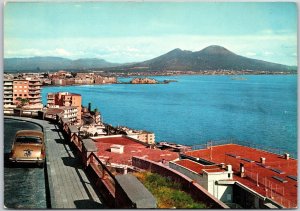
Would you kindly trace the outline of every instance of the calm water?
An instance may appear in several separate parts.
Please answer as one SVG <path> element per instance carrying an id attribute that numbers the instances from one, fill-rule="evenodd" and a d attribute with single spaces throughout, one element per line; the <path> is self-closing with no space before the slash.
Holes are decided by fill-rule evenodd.
<path id="1" fill-rule="evenodd" d="M 188 76 L 152 77 L 159 80 L 170 79 L 175 79 L 179 82 L 167 84 L 143 85 L 116 84 L 112 85 L 94 85 L 59 87 L 46 87 L 42 89 L 43 103 L 46 104 L 46 93 L 51 92 L 66 91 L 82 94 L 83 105 L 87 106 L 90 101 L 93 108 L 97 107 L 101 111 L 104 121 L 113 125 L 124 125 L 138 129 L 144 129 L 155 133 L 157 141 L 167 141 L 185 144 L 200 144 L 210 140 L 235 139 L 269 146 L 286 148 L 291 152 L 296 153 L 297 149 L 297 76 L 293 75 L 283 76 L 262 75 L 258 76 L 242 76 L 249 80 L 233 80 L 228 76 Z M 121 82 L 130 80 L 121 77 Z"/>

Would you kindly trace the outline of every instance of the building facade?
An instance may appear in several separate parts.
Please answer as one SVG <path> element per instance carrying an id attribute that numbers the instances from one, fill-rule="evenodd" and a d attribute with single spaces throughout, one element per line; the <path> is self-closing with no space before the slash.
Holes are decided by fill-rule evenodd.
<path id="1" fill-rule="evenodd" d="M 41 93 L 40 95 L 41 84 L 39 80 L 37 79 L 25 78 L 27 79 L 5 79 L 4 82 L 4 91 L 3 95 L 4 99 L 4 108 L 13 108 L 19 105 L 23 106 L 27 108 L 32 108 L 41 109 L 43 106 L 41 102 Z M 23 104 L 22 102 L 23 99 Z"/>
<path id="2" fill-rule="evenodd" d="M 13 80 L 7 79 L 3 82 L 4 87 L 3 94 L 4 99 L 3 100 L 4 108 L 11 108 L 16 106 L 13 103 Z"/>
<path id="3" fill-rule="evenodd" d="M 76 110 L 76 117 L 78 122 L 81 122 L 81 112 L 82 108 L 81 103 L 82 105 L 82 99 L 80 94 L 71 93 L 67 92 L 60 92 L 56 93 L 48 93 L 47 98 L 47 107 L 50 108 L 64 108 L 64 110 L 68 112 L 68 116 L 72 117 L 73 118 L 74 113 Z M 68 107 L 71 109 L 66 109 Z"/>

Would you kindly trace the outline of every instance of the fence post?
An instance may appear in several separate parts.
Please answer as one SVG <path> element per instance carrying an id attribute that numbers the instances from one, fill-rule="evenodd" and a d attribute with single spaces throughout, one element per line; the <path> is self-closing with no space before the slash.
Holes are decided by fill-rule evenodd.
<path id="1" fill-rule="evenodd" d="M 92 139 L 83 139 L 82 142 L 83 142 L 83 146 L 82 153 L 84 165 L 85 168 L 89 166 L 90 160 L 88 160 L 89 157 L 92 152 L 97 152 L 98 150 L 98 149 Z"/>

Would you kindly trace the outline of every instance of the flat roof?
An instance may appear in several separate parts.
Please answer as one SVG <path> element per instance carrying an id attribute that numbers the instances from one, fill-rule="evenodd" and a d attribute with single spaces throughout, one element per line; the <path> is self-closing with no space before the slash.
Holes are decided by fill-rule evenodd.
<path id="1" fill-rule="evenodd" d="M 253 148 L 235 144 L 226 144 L 224 145 L 214 146 L 208 149 L 203 149 L 185 152 L 186 155 L 211 161 L 217 164 L 223 163 L 227 164 L 231 164 L 234 172 L 234 176 L 233 179 L 238 181 L 264 196 L 270 197 L 270 190 L 272 187 L 274 200 L 280 204 L 282 204 L 287 207 L 281 200 L 285 201 L 289 201 L 293 204 L 297 204 L 297 181 L 288 176 L 297 177 L 297 160 L 292 158 L 286 160 L 283 155 L 280 155 L 265 151 Z M 244 165 L 246 176 L 243 178 L 238 174 L 241 162 Z M 265 164 L 261 164 L 260 160 L 261 156 L 265 158 Z M 281 182 L 277 177 L 288 182 Z"/>
<path id="2" fill-rule="evenodd" d="M 184 167 L 200 174 L 202 174 L 204 170 L 208 172 L 223 172 L 225 171 L 218 166 L 214 165 L 203 165 L 194 161 L 192 161 L 187 159 L 184 159 L 173 162 Z"/>
<path id="3" fill-rule="evenodd" d="M 97 154 L 99 158 L 110 162 L 111 163 L 127 165 L 131 165 L 131 161 L 133 156 L 143 157 L 152 161 L 159 162 L 163 160 L 168 161 L 174 160 L 179 158 L 179 153 L 173 152 L 157 149 L 151 149 L 141 143 L 136 142 L 130 138 L 122 136 L 123 137 L 109 137 L 93 139 L 98 149 Z M 110 149 L 113 144 L 122 145 L 124 146 L 124 152 L 120 154 L 118 153 L 111 152 Z"/>

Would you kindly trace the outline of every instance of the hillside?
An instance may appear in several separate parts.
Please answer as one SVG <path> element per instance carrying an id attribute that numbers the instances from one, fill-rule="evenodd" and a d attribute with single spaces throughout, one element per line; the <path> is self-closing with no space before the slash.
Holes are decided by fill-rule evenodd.
<path id="1" fill-rule="evenodd" d="M 127 64 L 122 64 L 110 63 L 102 59 L 83 59 L 73 60 L 57 57 L 43 57 L 21 58 L 16 58 L 4 59 L 4 70 L 8 72 L 15 72 L 20 71 L 24 72 L 29 71 L 55 71 L 61 69 L 76 71 L 96 70 L 113 71 L 120 71 L 124 72 L 129 71 L 141 72 L 150 71 L 164 71 L 168 70 L 177 71 L 213 71 L 222 70 L 245 71 L 245 70 L 252 71 L 284 72 L 297 72 L 297 66 L 289 66 L 245 57 L 234 53 L 221 46 L 213 45 L 205 48 L 199 51 L 191 52 L 193 51 L 182 50 L 178 48 L 160 56 L 146 61 Z"/>
<path id="2" fill-rule="evenodd" d="M 36 72 L 41 71 L 54 71 L 62 69 L 69 70 L 83 70 L 108 67 L 117 66 L 118 64 L 108 62 L 102 59 L 82 59 L 72 60 L 64 58 L 58 57 L 33 57 L 29 58 L 8 58 L 4 59 L 4 70 L 8 72 L 16 72 L 20 71 L 23 72 L 32 71 Z"/>
<path id="3" fill-rule="evenodd" d="M 123 66 L 124 69 L 139 69 L 161 71 L 167 70 L 188 71 L 217 70 L 242 70 L 265 71 L 286 71 L 297 70 L 297 67 L 268 62 L 260 60 L 247 58 L 236 54 L 230 51 L 223 47 L 214 45 L 203 49 L 203 50 L 194 52 L 178 49 L 178 48 L 156 58 L 128 66 Z"/>

